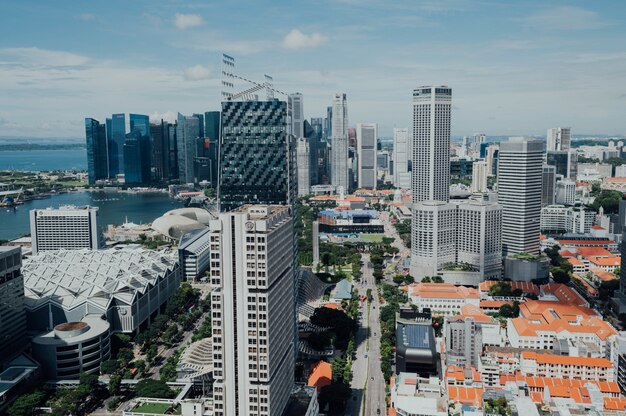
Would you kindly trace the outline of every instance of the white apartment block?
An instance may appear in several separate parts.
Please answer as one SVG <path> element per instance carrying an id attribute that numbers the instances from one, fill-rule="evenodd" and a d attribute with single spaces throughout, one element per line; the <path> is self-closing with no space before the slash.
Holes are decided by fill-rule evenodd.
<path id="1" fill-rule="evenodd" d="M 297 140 L 296 150 L 297 172 L 297 178 L 298 182 L 297 186 L 298 190 L 298 196 L 304 196 L 310 194 L 310 165 L 311 161 L 310 154 L 310 148 L 309 139 L 302 137 L 298 137 Z"/>
<path id="2" fill-rule="evenodd" d="M 63 249 L 70 250 L 86 249 L 95 250 L 100 249 L 104 245 L 97 221 L 98 208 L 87 206 L 80 207 L 72 206 L 63 206 L 58 208 L 36 209 L 30 211 L 30 226 L 32 242 L 32 253 L 37 255 L 37 252 Z"/>
<path id="3" fill-rule="evenodd" d="M 397 188 L 410 188 L 411 184 L 411 172 L 409 169 L 410 155 L 408 129 L 404 128 L 393 128 L 393 172 L 394 186 Z"/>
<path id="4" fill-rule="evenodd" d="M 626 165 L 620 165 L 615 167 L 615 177 L 626 177 Z"/>
<path id="5" fill-rule="evenodd" d="M 557 128 L 550 128 L 547 130 L 546 143 L 546 151 L 566 151 L 570 149 L 571 127 L 559 127 Z"/>
<path id="6" fill-rule="evenodd" d="M 358 123 L 356 128 L 357 146 L 357 158 L 358 172 L 357 179 L 359 188 L 376 189 L 377 181 L 377 124 Z"/>
<path id="7" fill-rule="evenodd" d="M 493 176 L 497 173 L 494 170 L 494 159 L 496 159 L 496 155 L 499 154 L 499 145 L 497 144 L 492 144 L 486 149 L 486 153 L 485 160 L 487 164 L 487 172 L 488 176 Z"/>
<path id="8" fill-rule="evenodd" d="M 576 182 L 569 179 L 562 179 L 556 182 L 556 189 L 555 193 L 556 195 L 555 200 L 556 204 L 565 205 L 574 205 L 576 198 Z"/>
<path id="9" fill-rule="evenodd" d="M 449 201 L 450 167 L 450 143 L 451 99 L 452 95 L 451 88 L 444 86 L 422 86 L 413 90 L 413 99 L 412 106 L 413 110 L 412 129 L 412 192 L 413 203 L 430 200 Z"/>
<path id="10" fill-rule="evenodd" d="M 540 218 L 542 191 L 543 142 L 525 137 L 514 137 L 500 144 L 497 178 L 498 178 L 498 202 L 502 207 L 502 236 L 503 256 L 524 252 L 539 254 Z"/>
<path id="11" fill-rule="evenodd" d="M 482 161 L 476 161 L 473 163 L 471 192 L 476 193 L 483 193 L 487 192 L 487 165 L 486 161 L 480 160 Z"/>
<path id="12" fill-rule="evenodd" d="M 486 278 L 498 278 L 501 274 L 502 247 L 501 243 L 502 209 L 498 204 L 482 201 L 469 201 L 461 203 L 447 203 L 440 201 L 424 201 L 413 206 L 413 219 L 411 275 L 418 279 L 436 275 L 447 266 L 456 263 L 464 263 L 472 266 L 474 270 Z"/>
<path id="13" fill-rule="evenodd" d="M 342 187 L 346 193 L 349 189 L 348 168 L 348 121 L 346 93 L 336 93 L 334 97 L 332 109 L 331 160 L 331 184 L 337 187 Z"/>
<path id="14" fill-rule="evenodd" d="M 214 416 L 247 415 L 282 415 L 294 384 L 294 266 L 293 221 L 288 206 L 276 206 L 246 205 L 234 211 L 221 214 L 219 218 L 211 223 L 211 263 L 212 339 L 214 374 Z"/>
<path id="15" fill-rule="evenodd" d="M 549 205 L 541 209 L 540 220 L 540 226 L 541 230 L 554 232 L 575 233 L 585 234 L 590 232 L 594 222 L 595 212 L 577 207 L 568 207 L 561 205 Z"/>

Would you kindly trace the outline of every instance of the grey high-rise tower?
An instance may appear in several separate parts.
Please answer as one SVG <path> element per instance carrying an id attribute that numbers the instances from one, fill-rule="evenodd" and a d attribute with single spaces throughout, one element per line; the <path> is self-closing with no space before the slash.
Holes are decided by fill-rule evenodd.
<path id="1" fill-rule="evenodd" d="M 543 151 L 544 147 L 541 141 L 524 137 L 514 137 L 500 144 L 498 171 L 498 201 L 503 210 L 502 219 L 502 240 L 503 256 L 524 252 L 539 254 L 540 218 L 542 195 L 542 171 Z"/>
<path id="2" fill-rule="evenodd" d="M 334 97 L 332 110 L 331 137 L 331 183 L 338 188 L 341 186 L 346 193 L 349 189 L 348 168 L 348 122 L 346 93 L 336 93 Z"/>

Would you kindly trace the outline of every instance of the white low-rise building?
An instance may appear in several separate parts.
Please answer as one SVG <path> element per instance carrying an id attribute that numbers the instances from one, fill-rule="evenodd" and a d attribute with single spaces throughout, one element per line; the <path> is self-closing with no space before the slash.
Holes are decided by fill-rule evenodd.
<path id="1" fill-rule="evenodd" d="M 419 310 L 429 308 L 434 315 L 452 316 L 461 313 L 461 307 L 467 304 L 470 304 L 479 307 L 480 301 L 480 295 L 476 289 L 445 283 L 415 283 L 402 288 L 408 291 L 408 295 L 411 302 L 418 306 Z"/>

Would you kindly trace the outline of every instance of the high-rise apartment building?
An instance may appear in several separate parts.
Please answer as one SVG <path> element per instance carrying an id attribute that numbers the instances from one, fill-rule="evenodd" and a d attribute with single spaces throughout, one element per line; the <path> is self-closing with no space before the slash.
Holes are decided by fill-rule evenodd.
<path id="1" fill-rule="evenodd" d="M 487 192 L 487 162 L 482 160 L 473 162 L 472 171 L 472 180 L 471 191 L 474 193 L 483 193 Z"/>
<path id="2" fill-rule="evenodd" d="M 565 205 L 574 205 L 576 198 L 576 182 L 565 178 L 556 182 L 555 200 L 556 204 Z"/>
<path id="3" fill-rule="evenodd" d="M 115 177 L 117 175 L 123 173 L 124 165 L 124 156 L 123 147 L 125 140 L 126 131 L 125 120 L 125 114 L 113 114 L 111 119 L 107 119 L 107 133 L 109 140 L 108 146 L 109 152 L 109 173 L 111 177 Z M 110 124 L 110 134 L 108 132 Z"/>
<path id="4" fill-rule="evenodd" d="M 348 171 L 349 167 L 348 160 L 348 121 L 346 93 L 336 93 L 334 97 L 332 109 L 331 138 L 331 183 L 338 188 L 341 187 L 346 192 L 350 189 Z"/>
<path id="5" fill-rule="evenodd" d="M 221 211 L 229 211 L 246 204 L 278 204 L 295 205 L 297 190 L 296 143 L 293 136 L 287 132 L 287 103 L 275 99 L 268 101 L 226 101 L 222 103 L 222 130 L 220 152 L 220 173 L 218 193 Z"/>
<path id="6" fill-rule="evenodd" d="M 504 256 L 525 252 L 539 254 L 540 217 L 542 193 L 542 176 L 543 142 L 525 137 L 514 137 L 500 144 L 498 170 L 498 201 L 503 210 L 502 219 L 502 244 Z"/>
<path id="7" fill-rule="evenodd" d="M 253 206 L 247 205 L 230 212 L 220 214 L 219 220 L 211 224 L 211 261 L 212 339 L 214 378 L 214 412 L 215 416 L 282 415 L 294 384 L 294 340 L 295 322 L 294 269 L 293 220 L 290 213 L 292 208 L 285 206 Z"/>
<path id="8" fill-rule="evenodd" d="M 304 137 L 304 122 L 303 101 L 303 97 L 301 93 L 295 93 L 288 96 L 288 100 L 289 106 L 291 110 L 291 133 L 297 138 Z"/>
<path id="9" fill-rule="evenodd" d="M 492 144 L 486 148 L 486 153 L 485 160 L 487 164 L 487 172 L 488 176 L 495 176 L 497 173 L 497 164 L 499 153 L 499 144 Z"/>
<path id="10" fill-rule="evenodd" d="M 65 249 L 69 250 L 80 249 L 98 250 L 103 246 L 102 236 L 98 228 L 97 217 L 98 208 L 87 206 L 80 207 L 70 206 L 64 206 L 57 209 L 50 208 L 44 209 L 34 209 L 30 211 L 30 226 L 32 242 L 32 250 L 33 254 L 43 251 Z"/>
<path id="11" fill-rule="evenodd" d="M 377 124 L 358 123 L 356 129 L 357 152 L 358 180 L 358 188 L 376 189 L 377 181 Z"/>
<path id="12" fill-rule="evenodd" d="M 411 178 L 409 144 L 408 129 L 406 128 L 393 128 L 393 152 L 392 156 L 393 162 L 393 172 L 394 186 L 397 188 L 411 188 Z"/>
<path id="13" fill-rule="evenodd" d="M 310 168 L 311 161 L 309 139 L 302 137 L 296 137 L 297 144 L 296 148 L 297 168 L 297 178 L 298 196 L 304 196 L 310 194 L 310 183 L 311 185 Z"/>
<path id="14" fill-rule="evenodd" d="M 189 116 L 185 116 L 179 113 L 178 114 L 176 134 L 179 177 L 180 181 L 184 183 L 194 183 L 194 159 L 197 155 L 197 144 L 203 133 L 203 124 L 197 115 Z"/>
<path id="15" fill-rule="evenodd" d="M 2 337 L 0 339 L 0 362 L 4 361 L 20 351 L 24 348 L 27 327 L 26 322 L 26 312 L 24 302 L 25 295 L 24 286 L 24 279 L 21 273 L 21 247 L 12 247 L 0 246 L 0 325 Z"/>
<path id="16" fill-rule="evenodd" d="M 92 118 L 85 118 L 86 140 L 88 171 L 88 180 L 90 185 L 95 184 L 97 180 L 109 179 L 109 174 L 108 146 L 105 125 Z"/>
<path id="17" fill-rule="evenodd" d="M 570 149 L 571 131 L 571 127 L 560 127 L 556 128 L 550 128 L 547 130 L 546 143 L 546 151 L 567 151 Z"/>
<path id="18" fill-rule="evenodd" d="M 412 208 L 413 213 L 412 226 L 411 257 L 411 275 L 418 280 L 427 276 L 433 276 L 447 264 L 453 264 L 456 260 L 456 230 L 457 208 L 455 204 L 442 201 L 427 200 L 415 203 Z"/>
<path id="19" fill-rule="evenodd" d="M 413 90 L 412 151 L 412 179 L 413 203 L 429 200 L 434 200 L 447 202 L 449 198 L 450 170 L 450 139 L 451 99 L 452 93 L 450 88 L 445 86 L 423 86 Z"/>

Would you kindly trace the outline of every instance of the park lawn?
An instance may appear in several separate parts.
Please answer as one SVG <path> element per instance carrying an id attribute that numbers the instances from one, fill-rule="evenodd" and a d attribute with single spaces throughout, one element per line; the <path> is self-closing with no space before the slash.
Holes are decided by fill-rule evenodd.
<path id="1" fill-rule="evenodd" d="M 66 187 L 79 187 L 86 186 L 88 182 L 84 181 L 59 181 L 61 182 L 56 182 Z"/>
<path id="2" fill-rule="evenodd" d="M 365 240 L 374 243 L 381 243 L 384 236 L 384 234 L 368 234 L 364 233 L 360 235 L 361 240 Z"/>
<path id="3" fill-rule="evenodd" d="M 165 414 L 170 405 L 166 403 L 154 403 L 146 402 L 136 407 L 133 412 L 139 413 L 158 414 Z M 179 415 L 181 414 L 180 406 L 174 410 L 174 414 Z"/>

